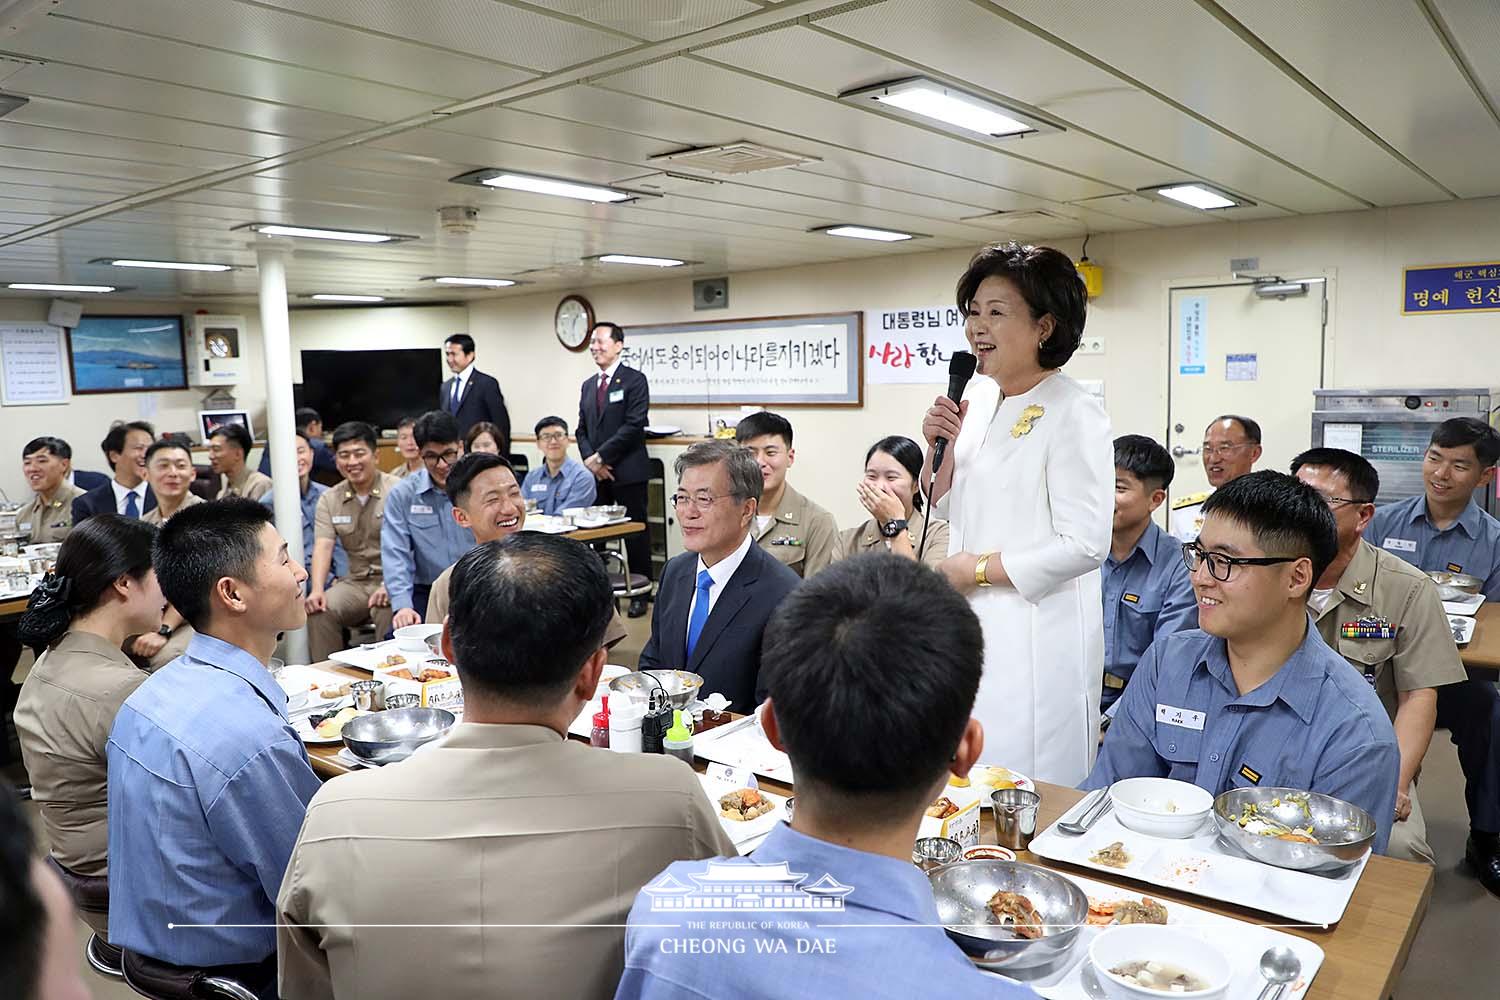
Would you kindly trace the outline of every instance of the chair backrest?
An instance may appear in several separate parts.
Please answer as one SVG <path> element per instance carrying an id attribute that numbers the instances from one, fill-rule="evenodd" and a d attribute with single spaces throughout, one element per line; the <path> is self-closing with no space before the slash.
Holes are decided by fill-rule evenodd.
<path id="1" fill-rule="evenodd" d="M 527 455 L 520 453 L 509 453 L 506 457 L 510 463 L 516 476 L 518 481 L 524 478 L 529 470 L 529 459 Z"/>

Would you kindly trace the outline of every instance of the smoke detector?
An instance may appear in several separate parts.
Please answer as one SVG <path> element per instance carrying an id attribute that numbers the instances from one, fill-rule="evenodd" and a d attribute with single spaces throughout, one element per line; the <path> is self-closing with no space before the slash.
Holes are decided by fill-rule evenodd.
<path id="1" fill-rule="evenodd" d="M 467 206 L 446 206 L 438 209 L 440 227 L 445 233 L 462 236 L 472 233 L 477 227 L 478 209 Z"/>

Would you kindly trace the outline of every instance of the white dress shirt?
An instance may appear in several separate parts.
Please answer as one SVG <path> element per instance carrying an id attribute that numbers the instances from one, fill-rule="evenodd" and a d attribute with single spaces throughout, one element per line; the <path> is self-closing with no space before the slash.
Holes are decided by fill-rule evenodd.
<path id="1" fill-rule="evenodd" d="M 694 590 L 693 599 L 689 609 L 688 620 L 690 630 L 694 609 L 698 601 L 697 582 L 698 574 L 707 569 L 713 581 L 708 596 L 710 614 L 728 582 L 737 570 L 754 542 L 753 538 L 747 533 L 739 547 L 727 557 L 710 567 L 706 567 L 700 554 L 695 570 L 693 581 Z"/>
<path id="2" fill-rule="evenodd" d="M 457 387 L 457 399 L 461 401 L 468 382 L 474 370 L 474 362 L 471 361 L 464 369 L 455 376 L 458 380 Z M 444 402 L 451 405 L 454 390 L 451 379 L 448 384 L 448 398 Z"/>
<path id="3" fill-rule="evenodd" d="M 111 486 L 115 494 L 117 514 L 126 515 L 126 499 L 129 494 L 135 494 L 137 502 L 137 516 L 146 513 L 145 502 L 147 484 L 144 480 L 132 489 L 128 489 L 121 484 L 117 480 L 111 479 Z"/>
<path id="4" fill-rule="evenodd" d="M 621 360 L 618 358 L 607 368 L 602 370 L 595 378 L 594 384 L 597 390 L 599 383 L 599 377 L 602 375 L 605 379 L 605 383 L 606 389 L 613 380 L 614 376 L 621 364 Z"/>

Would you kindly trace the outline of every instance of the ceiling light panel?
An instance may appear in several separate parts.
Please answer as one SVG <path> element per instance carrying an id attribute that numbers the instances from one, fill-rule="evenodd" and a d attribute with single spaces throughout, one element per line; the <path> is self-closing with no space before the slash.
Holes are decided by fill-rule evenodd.
<path id="1" fill-rule="evenodd" d="M 1030 114 L 1012 109 L 997 102 L 924 77 L 916 77 L 847 92 L 840 95 L 840 99 L 851 103 L 877 106 L 891 113 L 930 125 L 935 124 L 962 135 L 979 136 L 994 140 L 1015 138 L 1047 132 L 1062 131 L 1061 127 Z"/>

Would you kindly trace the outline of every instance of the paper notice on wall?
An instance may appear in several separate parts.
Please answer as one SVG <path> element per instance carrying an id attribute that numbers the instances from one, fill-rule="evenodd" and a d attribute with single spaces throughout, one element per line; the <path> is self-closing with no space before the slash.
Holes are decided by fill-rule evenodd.
<path id="1" fill-rule="evenodd" d="M 866 310 L 865 315 L 865 375 L 867 383 L 947 384 L 949 362 L 954 352 L 969 350 L 965 334 L 965 319 L 956 307 L 951 305 L 920 308 Z"/>
<path id="2" fill-rule="evenodd" d="M 69 398 L 67 368 L 62 327 L 45 324 L 0 324 L 0 363 L 3 367 L 3 378 L 0 382 L 3 405 L 39 405 L 65 403 Z"/>
<path id="3" fill-rule="evenodd" d="M 1205 320 L 1207 300 L 1205 296 L 1188 296 L 1181 300 L 1178 329 L 1178 370 L 1180 375 L 1205 375 L 1207 371 L 1206 358 L 1206 329 Z"/>
<path id="4" fill-rule="evenodd" d="M 1241 381 L 1248 382 L 1258 381 L 1258 355 L 1253 353 L 1247 354 L 1226 354 L 1225 380 L 1231 382 Z"/>
<path id="5" fill-rule="evenodd" d="M 1346 450 L 1359 455 L 1362 447 L 1362 425 L 1351 423 L 1329 423 L 1324 425 L 1322 447 L 1335 448 Z"/>

